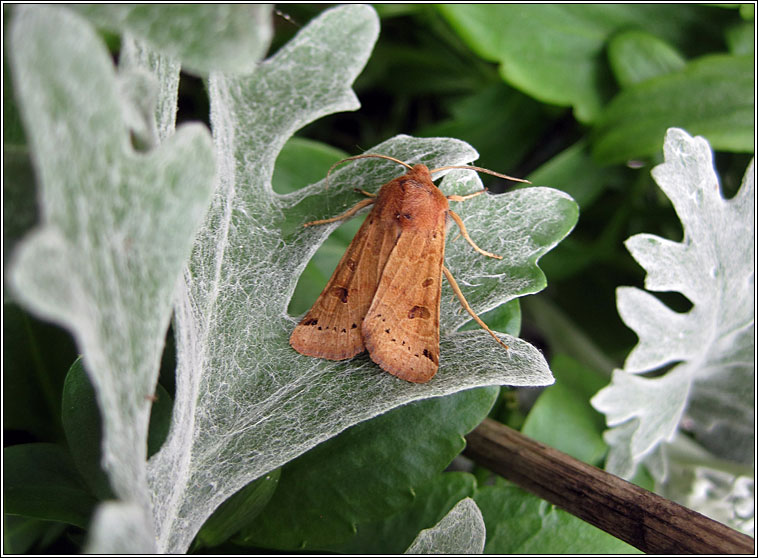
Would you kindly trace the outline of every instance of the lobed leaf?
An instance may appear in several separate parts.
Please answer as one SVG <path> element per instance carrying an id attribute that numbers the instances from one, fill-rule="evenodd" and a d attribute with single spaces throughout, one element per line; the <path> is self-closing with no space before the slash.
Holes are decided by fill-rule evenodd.
<path id="1" fill-rule="evenodd" d="M 90 534 L 84 552 L 91 554 L 95 553 L 110 554 L 148 554 L 155 549 L 155 541 L 151 535 L 153 528 L 149 523 L 149 518 L 144 512 L 142 507 L 130 502 L 114 501 L 106 501 L 98 507 L 90 525 Z"/>
<path id="2" fill-rule="evenodd" d="M 327 113 L 357 107 L 349 86 L 366 60 L 377 31 L 374 13 L 365 6 L 347 6 L 323 13 L 249 77 L 211 76 L 212 120 L 221 168 L 220 185 L 190 262 L 176 310 L 179 366 L 173 429 L 165 446 L 149 463 L 160 549 L 183 551 L 199 527 L 216 506 L 247 483 L 280 466 L 350 426 L 404 404 L 480 386 L 501 384 L 530 385 L 551 383 L 552 378 L 539 351 L 519 339 L 508 339 L 511 350 L 507 354 L 483 332 L 451 333 L 452 326 L 461 318 L 447 320 L 439 374 L 427 385 L 409 385 L 380 371 L 365 355 L 349 361 L 331 362 L 300 356 L 289 347 L 288 338 L 295 321 L 285 313 L 297 279 L 317 247 L 335 226 L 302 228 L 303 222 L 340 213 L 359 198 L 352 188 L 374 190 L 399 170 L 385 161 L 358 161 L 333 172 L 328 191 L 321 182 L 283 196 L 273 192 L 270 178 L 278 152 L 294 130 Z M 525 223 L 514 217 L 513 231 L 537 231 L 512 257 L 524 267 L 516 282 L 509 283 L 505 267 L 480 268 L 476 280 L 488 281 L 488 290 L 473 302 L 479 311 L 540 288 L 541 274 L 533 262 L 571 228 L 577 209 L 565 195 L 546 189 L 535 189 L 535 200 L 522 193 L 512 198 L 515 209 L 540 206 L 539 223 Z M 399 136 L 370 150 L 435 166 L 469 162 L 477 156 L 471 147 L 452 139 L 417 139 Z M 501 228 L 498 216 L 508 198 L 480 212 L 497 229 Z M 479 230 L 474 216 L 463 212 L 473 230 Z M 517 294 L 506 290 L 515 283 Z"/>
<path id="3" fill-rule="evenodd" d="M 474 500 L 470 498 L 465 498 L 458 503 L 441 521 L 431 528 L 421 531 L 410 547 L 406 550 L 406 554 L 447 554 L 451 555 L 468 554 L 481 554 L 484 548 L 485 540 L 485 527 L 481 513 Z"/>
<path id="4" fill-rule="evenodd" d="M 59 7 L 23 6 L 15 12 L 12 31 L 13 50 L 11 54 L 15 83 L 38 181 L 42 224 L 19 244 L 9 279 L 20 301 L 37 314 L 72 329 L 80 347 L 103 413 L 103 463 L 116 494 L 147 513 L 150 498 L 146 482 L 146 450 L 150 403 L 147 397 L 153 393 L 166 329 L 171 313 L 171 296 L 210 195 L 215 167 L 207 132 L 198 125 L 184 126 L 160 147 L 148 153 L 138 153 L 130 146 L 128 126 L 123 117 L 128 101 L 121 96 L 116 74 L 103 43 L 83 19 Z"/>
<path id="5" fill-rule="evenodd" d="M 252 71 L 257 63 L 265 54 L 272 36 L 271 5 L 261 4 L 246 5 L 234 4 L 171 4 L 153 5 L 147 4 L 131 5 L 127 4 L 89 5 L 77 5 L 80 12 L 99 25 L 116 32 L 126 32 L 150 45 L 151 49 L 178 59 L 186 69 L 204 75 L 214 71 L 246 73 Z"/>
<path id="6" fill-rule="evenodd" d="M 221 168 L 219 187 L 187 269 L 176 308 L 177 354 L 177 392 L 172 430 L 162 450 L 150 461 L 151 483 L 160 548 L 171 551 L 185 550 L 204 520 L 224 500 L 252 480 L 281 465 L 321 440 L 301 431 L 302 441 L 297 441 L 299 410 L 317 420 L 323 411 L 318 400 L 326 395 L 298 367 L 290 368 L 293 360 L 287 341 L 288 318 L 283 313 L 294 282 L 291 246 L 279 230 L 286 218 L 284 208 L 270 186 L 275 157 L 291 134 L 304 123 L 334 111 L 358 107 L 349 86 L 366 60 L 377 34 L 377 20 L 371 8 L 355 6 L 325 12 L 248 78 L 213 75 L 210 81 L 213 126 Z"/>
<path id="7" fill-rule="evenodd" d="M 469 244 L 461 239 L 455 240 L 457 228 L 450 228 L 445 257 L 446 264 L 455 277 L 465 297 L 477 312 L 485 312 L 518 297 L 539 292 L 547 285 L 544 274 L 536 264 L 540 257 L 551 249 L 572 230 L 578 218 L 578 207 L 571 197 L 561 191 L 542 187 L 521 188 L 501 195 L 481 195 L 461 203 L 451 203 L 451 208 L 460 215 L 472 239 L 484 249 L 503 257 L 500 261 L 475 253 Z M 455 170 L 439 186 L 445 193 L 465 194 L 482 189 L 481 182 L 474 172 Z M 469 319 L 468 315 L 460 313 L 457 302 L 453 305 L 441 304 L 441 332 L 454 330 Z M 441 300 L 453 300 L 453 290 L 445 282 Z"/>
<path id="8" fill-rule="evenodd" d="M 635 288 L 618 289 L 618 309 L 624 322 L 637 333 L 640 341 L 628 356 L 623 370 L 615 370 L 611 384 L 592 399 L 593 406 L 605 414 L 609 426 L 614 427 L 605 436 L 611 447 L 608 468 L 623 476 L 630 476 L 639 462 L 663 442 L 669 441 L 684 425 L 708 451 L 739 463 L 753 462 L 754 412 L 751 392 L 754 376 L 754 269 L 754 174 L 752 162 L 739 191 L 730 201 L 722 198 L 709 147 L 702 137 L 691 138 L 684 130 L 672 129 L 667 132 L 664 151 L 665 162 L 653 169 L 653 176 L 673 204 L 685 230 L 682 242 L 673 242 L 650 235 L 635 235 L 626 242 L 631 253 L 648 272 L 645 284 L 650 291 L 678 291 L 694 304 L 687 313 L 675 313 L 650 294 Z M 661 377 L 647 378 L 635 375 L 671 363 L 679 363 Z M 661 480 L 666 478 L 660 456 L 652 474 Z"/>

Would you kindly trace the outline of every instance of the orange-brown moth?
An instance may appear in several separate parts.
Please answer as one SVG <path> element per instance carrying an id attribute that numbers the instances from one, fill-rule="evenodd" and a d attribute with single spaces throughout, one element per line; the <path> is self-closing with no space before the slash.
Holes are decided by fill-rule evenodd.
<path id="1" fill-rule="evenodd" d="M 443 272 L 463 306 L 496 341 L 508 349 L 473 311 L 466 301 L 453 277 L 444 265 L 445 238 L 448 214 L 457 223 L 463 237 L 479 252 L 494 259 L 501 257 L 478 248 L 470 238 L 460 217 L 450 209 L 448 201 L 462 201 L 486 191 L 482 190 L 466 196 L 445 196 L 433 183 L 431 173 L 454 168 L 472 169 L 512 180 L 525 181 L 473 166 L 448 166 L 430 170 L 423 164 L 410 165 L 386 155 L 366 154 L 346 159 L 334 165 L 360 158 L 375 157 L 388 159 L 409 168 L 407 173 L 384 184 L 376 195 L 362 192 L 369 197 L 337 217 L 307 223 L 303 226 L 325 224 L 348 218 L 364 207 L 374 204 L 371 211 L 350 244 L 324 289 L 310 310 L 295 328 L 290 338 L 290 345 L 301 354 L 331 360 L 345 360 L 367 350 L 371 359 L 387 372 L 407 381 L 420 383 L 429 381 L 437 372 L 439 361 L 439 332 L 441 281 Z"/>

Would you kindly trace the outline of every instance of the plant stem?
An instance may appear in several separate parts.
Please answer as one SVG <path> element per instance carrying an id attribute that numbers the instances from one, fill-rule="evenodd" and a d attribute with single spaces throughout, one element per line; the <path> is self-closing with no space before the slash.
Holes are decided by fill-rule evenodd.
<path id="1" fill-rule="evenodd" d="M 750 537 L 702 515 L 550 447 L 524 436 L 517 431 L 490 419 L 486 420 L 467 436 L 466 456 L 534 494 L 647 553 L 656 554 L 754 554 L 754 540 Z"/>

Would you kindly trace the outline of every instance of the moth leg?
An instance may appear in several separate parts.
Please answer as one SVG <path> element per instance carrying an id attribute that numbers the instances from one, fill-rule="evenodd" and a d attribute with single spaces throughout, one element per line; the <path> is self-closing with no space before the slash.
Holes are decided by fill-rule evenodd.
<path id="1" fill-rule="evenodd" d="M 364 195 L 371 198 L 375 198 L 377 195 L 377 194 L 369 192 L 365 190 L 357 188 L 354 188 L 354 192 L 355 191 Z"/>
<path id="2" fill-rule="evenodd" d="M 486 330 L 497 342 L 507 350 L 509 350 L 508 346 L 504 344 L 476 313 L 475 313 L 466 300 L 457 283 L 449 270 L 443 265 L 442 270 L 451 286 L 455 294 L 456 294 L 464 308 L 482 328 Z"/>
<path id="3" fill-rule="evenodd" d="M 483 255 L 497 259 L 502 259 L 502 256 L 497 255 L 486 251 L 477 246 L 470 237 L 461 218 L 453 211 L 449 209 L 449 213 L 458 226 L 460 230 L 462 235 L 475 250 Z"/>
<path id="4" fill-rule="evenodd" d="M 486 188 L 469 194 L 463 195 L 448 195 L 447 198 L 449 201 L 453 201 L 458 202 L 464 201 L 485 193 L 487 190 Z"/>
<path id="5" fill-rule="evenodd" d="M 332 218 L 308 222 L 303 225 L 305 227 L 330 223 L 346 219 L 352 216 L 361 209 L 376 202 L 373 198 L 366 199 L 359 202 L 353 207 L 342 214 Z"/>

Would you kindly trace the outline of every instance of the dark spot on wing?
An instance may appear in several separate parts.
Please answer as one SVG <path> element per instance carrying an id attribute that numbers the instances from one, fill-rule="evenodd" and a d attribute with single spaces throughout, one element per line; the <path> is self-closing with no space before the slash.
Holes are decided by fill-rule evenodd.
<path id="1" fill-rule="evenodd" d="M 431 317 L 431 313 L 426 307 L 420 306 L 414 306 L 409 310 L 408 315 L 408 319 L 427 319 Z"/>
<path id="2" fill-rule="evenodd" d="M 343 287 L 337 286 L 332 288 L 330 292 L 333 296 L 337 298 L 343 303 L 347 303 L 348 297 L 348 290 Z"/>

